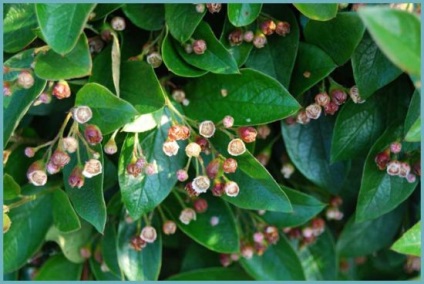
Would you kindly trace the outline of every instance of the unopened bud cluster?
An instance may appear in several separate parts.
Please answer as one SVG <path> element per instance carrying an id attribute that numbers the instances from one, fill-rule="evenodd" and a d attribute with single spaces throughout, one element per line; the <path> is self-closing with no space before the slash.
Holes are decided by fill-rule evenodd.
<path id="1" fill-rule="evenodd" d="M 154 243 L 157 238 L 157 234 L 156 229 L 152 226 L 146 225 L 148 226 L 143 227 L 139 235 L 133 236 L 131 239 L 129 244 L 132 249 L 136 251 L 140 251 L 144 248 L 149 244 Z"/>
<path id="2" fill-rule="evenodd" d="M 344 215 L 341 211 L 340 208 L 343 202 L 341 198 L 339 196 L 335 196 L 330 199 L 329 206 L 326 210 L 325 215 L 326 213 L 326 219 L 329 220 L 334 220 L 338 221 L 342 220 Z"/>
<path id="3" fill-rule="evenodd" d="M 316 240 L 325 230 L 325 220 L 319 217 L 315 217 L 306 224 L 299 227 L 289 227 L 283 228 L 283 232 L 291 239 L 295 239 L 299 241 L 299 247 L 302 247 L 313 244 Z"/>

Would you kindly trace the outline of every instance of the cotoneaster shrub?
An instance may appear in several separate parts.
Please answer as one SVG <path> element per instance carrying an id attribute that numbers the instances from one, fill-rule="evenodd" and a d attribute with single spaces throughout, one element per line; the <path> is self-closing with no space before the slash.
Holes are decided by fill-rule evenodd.
<path id="1" fill-rule="evenodd" d="M 96 4 L 51 4 L 4 4 L 3 126 L 3 270 L 5 279 L 24 280 L 315 280 L 404 280 L 416 277 L 420 268 L 420 178 L 421 174 L 420 121 L 420 4 Z"/>

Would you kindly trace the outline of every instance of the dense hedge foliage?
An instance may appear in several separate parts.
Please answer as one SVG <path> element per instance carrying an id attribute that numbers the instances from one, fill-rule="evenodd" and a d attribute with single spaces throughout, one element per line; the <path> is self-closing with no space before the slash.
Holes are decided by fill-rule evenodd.
<path id="1" fill-rule="evenodd" d="M 420 94 L 421 35 L 420 4 L 365 5 L 357 4 L 45 4 L 4 4 L 3 131 L 3 205 L 3 267 L 6 279 L 29 280 L 319 280 L 412 279 L 419 274 L 421 245 L 420 206 L 421 147 Z"/>

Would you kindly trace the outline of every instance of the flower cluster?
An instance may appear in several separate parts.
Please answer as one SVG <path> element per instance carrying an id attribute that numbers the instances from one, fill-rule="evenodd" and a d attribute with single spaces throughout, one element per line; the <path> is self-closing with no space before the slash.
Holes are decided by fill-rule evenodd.
<path id="1" fill-rule="evenodd" d="M 340 210 L 341 204 L 342 206 L 343 201 L 339 196 L 335 196 L 330 199 L 330 206 L 327 208 L 326 213 L 326 219 L 329 220 L 338 220 L 336 221 L 342 220 L 343 216 L 344 216 L 342 212 Z"/>
<path id="2" fill-rule="evenodd" d="M 421 176 L 421 168 L 419 160 L 412 163 L 413 159 L 408 158 L 403 161 L 399 161 L 398 158 L 402 151 L 402 145 L 400 141 L 395 141 L 390 144 L 390 146 L 383 151 L 379 153 L 375 156 L 375 162 L 379 170 L 386 170 L 387 174 L 391 176 L 398 176 L 406 179 L 410 183 L 414 183 L 416 180 L 416 175 Z"/>
<path id="3" fill-rule="evenodd" d="M 154 243 L 157 238 L 157 234 L 156 230 L 153 226 L 147 225 L 142 229 L 140 234 L 136 236 L 133 236 L 130 241 L 130 246 L 133 250 L 137 251 L 141 251 L 144 248 L 150 243 Z"/>
<path id="4" fill-rule="evenodd" d="M 316 239 L 324 232 L 325 228 L 325 222 L 321 217 L 316 217 L 308 222 L 308 223 L 300 227 L 293 228 L 289 227 L 284 228 L 283 231 L 290 239 L 295 239 L 299 240 L 299 246 L 301 247 L 309 245 L 315 242 Z"/>

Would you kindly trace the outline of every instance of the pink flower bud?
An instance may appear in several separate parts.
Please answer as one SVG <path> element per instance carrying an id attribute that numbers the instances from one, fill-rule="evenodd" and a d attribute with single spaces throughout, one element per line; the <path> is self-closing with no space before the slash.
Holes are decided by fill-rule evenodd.
<path id="1" fill-rule="evenodd" d="M 398 142 L 395 142 L 391 143 L 390 147 L 390 151 L 395 154 L 396 154 L 400 153 L 402 148 L 402 144 Z"/>
<path id="2" fill-rule="evenodd" d="M 179 219 L 183 224 L 188 225 L 191 221 L 196 220 L 196 212 L 191 208 L 186 208 L 182 210 L 180 214 Z"/>
<path id="3" fill-rule="evenodd" d="M 163 145 L 162 149 L 164 153 L 168 156 L 173 156 L 177 155 L 179 148 L 179 146 L 177 142 L 175 141 L 166 141 L 168 142 L 164 142 Z"/>
<path id="4" fill-rule="evenodd" d="M 111 26 L 114 30 L 118 31 L 122 31 L 125 30 L 126 25 L 125 20 L 124 18 L 117 16 L 113 18 L 112 18 L 111 22 Z"/>
<path id="5" fill-rule="evenodd" d="M 396 160 L 395 160 L 388 162 L 387 167 L 387 173 L 392 176 L 396 176 L 399 175 L 400 171 L 400 162 Z"/>
<path id="6" fill-rule="evenodd" d="M 338 105 L 340 105 L 344 104 L 347 99 L 347 95 L 344 91 L 339 89 L 336 89 L 331 92 L 331 98 L 334 103 Z"/>
<path id="7" fill-rule="evenodd" d="M 416 180 L 416 175 L 415 175 L 411 173 L 409 173 L 406 177 L 407 181 L 410 183 L 414 183 Z"/>
<path id="8" fill-rule="evenodd" d="M 228 153 L 233 156 L 238 156 L 244 154 L 246 151 L 246 147 L 242 139 L 237 138 L 230 141 L 227 148 Z"/>
<path id="9" fill-rule="evenodd" d="M 53 97 L 54 96 L 59 100 L 67 98 L 71 96 L 71 90 L 66 80 L 59 80 L 55 85 L 53 88 L 52 93 Z"/>
<path id="10" fill-rule="evenodd" d="M 187 180 L 188 178 L 188 174 L 186 170 L 182 169 L 181 169 L 176 172 L 176 176 L 178 181 L 183 182 Z"/>
<path id="11" fill-rule="evenodd" d="M 203 121 L 199 126 L 199 134 L 204 137 L 207 138 L 209 138 L 213 136 L 215 132 L 216 128 L 215 129 L 215 124 L 211 121 Z"/>
<path id="12" fill-rule="evenodd" d="M 315 102 L 319 105 L 324 107 L 326 105 L 331 101 L 330 97 L 327 93 L 323 92 L 325 93 L 320 93 L 315 96 Z"/>
<path id="13" fill-rule="evenodd" d="M 232 116 L 226 115 L 228 116 L 225 116 L 223 120 L 223 124 L 225 128 L 231 128 L 234 124 L 234 118 Z"/>
<path id="14" fill-rule="evenodd" d="M 236 197 L 238 195 L 240 190 L 238 185 L 237 183 L 233 181 L 230 181 L 226 183 L 224 187 L 224 190 L 227 196 L 234 197 Z"/>
<path id="15" fill-rule="evenodd" d="M 206 200 L 202 198 L 199 198 L 195 200 L 193 206 L 196 212 L 198 213 L 202 213 L 206 212 L 207 208 L 208 208 L 208 204 Z"/>
<path id="16" fill-rule="evenodd" d="M 137 251 L 141 251 L 147 245 L 146 241 L 145 241 L 139 236 L 135 236 L 131 238 L 130 242 L 130 246 L 133 250 Z"/>
<path id="17" fill-rule="evenodd" d="M 274 244 L 278 242 L 279 238 L 279 234 L 278 229 L 274 226 L 267 226 L 264 230 L 264 234 L 265 238 L 269 243 Z"/>
<path id="18" fill-rule="evenodd" d="M 310 105 L 305 109 L 305 111 L 307 116 L 311 119 L 318 119 L 320 117 L 322 110 L 320 105 L 315 103 Z"/>
<path id="19" fill-rule="evenodd" d="M 180 103 L 184 102 L 183 101 L 186 97 L 185 92 L 183 90 L 179 89 L 174 89 L 172 93 L 172 97 L 176 102 Z"/>
<path id="20" fill-rule="evenodd" d="M 215 183 L 211 190 L 213 195 L 216 196 L 222 196 L 225 192 L 224 188 L 224 184 L 220 182 L 215 182 Z"/>
<path id="21" fill-rule="evenodd" d="M 78 146 L 78 141 L 73 137 L 66 137 L 62 139 L 62 145 L 63 149 L 69 153 L 73 153 L 77 150 Z"/>
<path id="22" fill-rule="evenodd" d="M 341 220 L 343 217 L 343 213 L 337 208 L 333 207 L 329 207 L 326 211 L 326 216 L 327 220 Z"/>
<path id="23" fill-rule="evenodd" d="M 194 142 L 192 142 L 188 144 L 185 149 L 185 152 L 188 157 L 193 157 L 197 158 L 200 155 L 201 149 L 200 145 Z"/>
<path id="24" fill-rule="evenodd" d="M 157 173 L 157 169 L 155 165 L 156 164 L 149 163 L 145 165 L 145 174 L 149 176 L 153 175 Z"/>
<path id="25" fill-rule="evenodd" d="M 320 218 L 321 217 L 317 217 L 311 220 L 311 226 L 314 231 L 314 235 L 317 236 L 323 233 L 325 228 L 325 223 L 324 219 Z"/>
<path id="26" fill-rule="evenodd" d="M 265 35 L 269 35 L 273 34 L 276 28 L 276 25 L 274 21 L 270 20 L 266 20 L 260 24 L 260 28 L 263 34 Z"/>
<path id="27" fill-rule="evenodd" d="M 99 128 L 95 125 L 87 125 L 85 129 L 84 134 L 86 140 L 90 145 L 94 145 L 98 144 L 102 141 L 103 137 L 101 132 Z"/>
<path id="28" fill-rule="evenodd" d="M 168 138 L 171 140 L 184 140 L 188 139 L 190 135 L 190 131 L 188 127 L 187 126 L 179 125 L 174 125 L 170 127 L 168 131 Z"/>
<path id="29" fill-rule="evenodd" d="M 36 186 L 42 186 L 46 184 L 47 180 L 47 175 L 46 173 L 44 164 L 42 160 L 35 161 L 37 162 L 32 163 L 27 172 L 27 177 L 30 183 L 31 183 Z"/>
<path id="30" fill-rule="evenodd" d="M 300 110 L 302 111 L 299 111 L 296 117 L 296 122 L 300 124 L 304 125 L 310 122 L 310 118 L 307 115 L 305 110 Z"/>
<path id="31" fill-rule="evenodd" d="M 105 145 L 104 148 L 104 152 L 109 155 L 111 155 L 115 154 L 118 150 L 117 145 L 114 138 L 112 136 Z"/>
<path id="32" fill-rule="evenodd" d="M 171 235 L 175 233 L 177 228 L 177 226 L 175 222 L 170 220 L 166 220 L 163 225 L 162 230 L 165 235 Z"/>
<path id="33" fill-rule="evenodd" d="M 26 71 L 21 71 L 17 79 L 17 84 L 21 87 L 25 89 L 30 89 L 34 84 L 34 78 L 30 72 Z"/>
<path id="34" fill-rule="evenodd" d="M 335 196 L 331 198 L 329 204 L 333 207 L 340 207 L 343 203 L 343 201 L 341 197 L 339 196 Z"/>
<path id="35" fill-rule="evenodd" d="M 270 135 L 271 131 L 270 127 L 267 125 L 260 125 L 257 130 L 257 132 L 258 138 L 263 139 L 265 139 Z"/>
<path id="36" fill-rule="evenodd" d="M 157 236 L 157 233 L 154 227 L 150 226 L 147 226 L 143 228 L 140 234 L 140 238 L 146 242 L 148 243 L 152 243 L 156 240 Z"/>
<path id="37" fill-rule="evenodd" d="M 247 126 L 249 127 L 242 127 L 238 128 L 238 134 L 241 139 L 246 143 L 251 143 L 255 141 L 256 141 L 257 132 L 255 128 L 253 127 Z"/>
<path id="38" fill-rule="evenodd" d="M 253 241 L 256 243 L 261 243 L 265 240 L 265 236 L 264 235 L 262 232 L 255 232 L 253 235 Z"/>
<path id="39" fill-rule="evenodd" d="M 313 236 L 313 232 L 312 228 L 308 227 L 306 227 L 302 229 L 302 233 L 303 237 L 307 238 L 311 238 Z"/>
<path id="40" fill-rule="evenodd" d="M 89 259 L 91 256 L 91 252 L 89 247 L 84 247 L 80 248 L 80 256 L 85 259 Z"/>
<path id="41" fill-rule="evenodd" d="M 215 13 L 219 13 L 221 9 L 222 5 L 223 4 L 217 3 L 209 3 L 207 4 L 206 5 L 206 6 L 210 13 L 214 14 Z"/>
<path id="42" fill-rule="evenodd" d="M 51 175 L 55 174 L 59 172 L 60 172 L 61 168 L 58 165 L 54 164 L 51 160 L 47 163 L 46 168 L 47 172 Z"/>
<path id="43" fill-rule="evenodd" d="M 247 31 L 246 31 L 243 36 L 244 41 L 249 42 L 249 43 L 253 41 L 255 35 L 254 35 L 253 31 L 249 31 L 251 30 Z"/>
<path id="44" fill-rule="evenodd" d="M 194 179 L 193 178 L 192 186 L 194 190 L 198 193 L 203 193 L 207 191 L 207 190 L 210 186 L 210 181 L 208 177 L 206 176 L 199 176 Z"/>
<path id="45" fill-rule="evenodd" d="M 82 175 L 82 170 L 80 167 L 76 166 L 72 171 L 68 179 L 68 183 L 73 189 L 74 187 L 81 188 L 84 184 L 85 178 L 83 174 Z"/>
<path id="46" fill-rule="evenodd" d="M 410 165 L 406 162 L 402 162 L 401 164 L 400 162 L 400 168 L 399 175 L 400 177 L 404 177 L 406 178 L 409 174 L 411 170 L 411 169 Z"/>
<path id="47" fill-rule="evenodd" d="M 264 34 L 260 33 L 256 35 L 255 35 L 253 39 L 253 45 L 257 48 L 263 48 L 267 42 L 267 40 Z"/>
<path id="48" fill-rule="evenodd" d="M 55 150 L 50 159 L 52 163 L 60 168 L 62 168 L 70 162 L 70 157 L 66 152 L 56 149 L 58 150 Z"/>
<path id="49" fill-rule="evenodd" d="M 34 157 L 35 153 L 36 153 L 35 148 L 31 147 L 26 147 L 25 150 L 25 155 L 30 158 L 33 157 Z"/>
<path id="50" fill-rule="evenodd" d="M 219 258 L 220 262 L 223 267 L 228 267 L 230 264 L 231 266 L 232 260 L 229 254 L 220 254 Z"/>
<path id="51" fill-rule="evenodd" d="M 339 107 L 337 104 L 331 101 L 332 102 L 330 102 L 326 105 L 324 107 L 325 114 L 332 115 L 333 115 L 338 111 Z"/>
<path id="52" fill-rule="evenodd" d="M 74 107 L 72 110 L 72 116 L 74 120 L 81 124 L 83 124 L 89 121 L 92 117 L 92 111 L 90 107 L 86 106 L 77 106 L 79 107 Z"/>
<path id="53" fill-rule="evenodd" d="M 285 36 L 290 33 L 291 28 L 289 23 L 284 21 L 278 21 L 276 25 L 275 32 L 277 34 L 281 36 Z"/>
<path id="54" fill-rule="evenodd" d="M 100 161 L 95 159 L 91 159 L 86 162 L 82 173 L 85 177 L 90 178 L 91 178 L 98 175 L 102 173 L 102 165 Z"/>
<path id="55" fill-rule="evenodd" d="M 143 169 L 144 168 L 140 167 L 137 163 L 129 163 L 126 168 L 126 173 L 127 171 L 128 175 L 135 177 L 134 178 L 138 177 L 141 173 Z"/>
<path id="56" fill-rule="evenodd" d="M 377 167 L 381 170 L 385 170 L 387 166 L 387 164 L 390 160 L 390 155 L 387 150 L 382 152 L 378 153 L 375 158 L 375 163 L 376 161 Z"/>
<path id="57" fill-rule="evenodd" d="M 10 96 L 12 95 L 11 86 L 10 88 L 10 83 L 8 82 L 3 82 L 3 95 L 6 96 Z"/>
<path id="58" fill-rule="evenodd" d="M 209 148 L 209 143 L 207 139 L 203 137 L 199 137 L 201 136 L 197 137 L 196 138 L 195 142 L 201 147 L 201 151 L 204 152 L 208 150 Z"/>
<path id="59" fill-rule="evenodd" d="M 215 216 L 212 216 L 210 220 L 211 227 L 212 225 L 213 227 L 218 225 L 219 223 L 219 217 Z"/>
<path id="60" fill-rule="evenodd" d="M 243 31 L 240 29 L 236 29 L 229 34 L 228 39 L 231 46 L 236 46 L 240 45 L 243 41 Z"/>
<path id="61" fill-rule="evenodd" d="M 207 48 L 206 42 L 205 41 L 200 39 L 201 40 L 195 40 L 192 44 L 192 48 L 195 54 L 201 55 L 202 53 L 203 55 Z"/>
<path id="62" fill-rule="evenodd" d="M 241 254 L 243 257 L 247 259 L 251 259 L 253 257 L 254 253 L 254 248 L 250 245 L 243 245 L 241 248 Z"/>
<path id="63" fill-rule="evenodd" d="M 224 172 L 228 174 L 230 173 L 234 173 L 237 169 L 237 167 L 238 165 L 236 160 L 232 158 L 229 158 L 225 160 L 223 164 L 223 168 Z"/>
<path id="64" fill-rule="evenodd" d="M 193 188 L 193 184 L 194 183 L 190 182 L 186 184 L 184 189 L 186 190 L 187 194 L 191 197 L 196 197 L 201 193 L 196 192 Z"/>
<path id="65" fill-rule="evenodd" d="M 153 52 L 148 55 L 147 55 L 146 59 L 147 63 L 151 65 L 154 68 L 158 68 L 162 63 L 162 58 L 160 54 L 156 52 Z"/>

